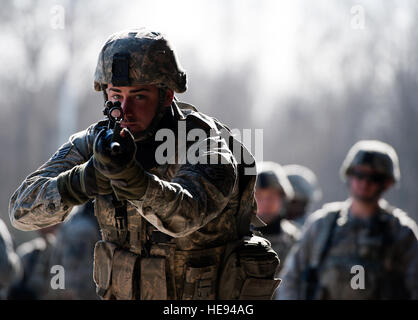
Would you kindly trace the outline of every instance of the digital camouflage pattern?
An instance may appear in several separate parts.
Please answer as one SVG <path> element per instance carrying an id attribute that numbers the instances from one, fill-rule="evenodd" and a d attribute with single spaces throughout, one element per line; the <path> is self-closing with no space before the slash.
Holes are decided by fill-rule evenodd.
<path id="1" fill-rule="evenodd" d="M 51 265 L 60 265 L 64 267 L 65 273 L 65 290 L 59 290 L 59 299 L 84 300 L 97 300 L 96 287 L 93 281 L 93 267 L 94 247 L 96 242 L 100 240 L 101 236 L 99 227 L 95 218 L 93 205 L 90 201 L 84 205 L 75 207 L 69 219 L 62 225 L 57 234 L 56 244 L 52 253 L 51 261 Z"/>
<path id="2" fill-rule="evenodd" d="M 208 150 L 200 155 L 200 159 L 207 158 L 223 159 L 222 165 L 180 163 L 160 165 L 153 165 L 146 169 L 149 177 L 149 182 L 144 198 L 127 201 L 127 227 L 121 227 L 115 216 L 115 208 L 112 196 L 98 196 L 95 200 L 95 213 L 102 231 L 103 240 L 110 241 L 125 251 L 141 256 L 157 255 L 161 257 L 166 257 L 167 297 L 173 299 L 184 298 L 182 285 L 185 275 L 177 261 L 179 254 L 188 255 L 193 260 L 192 254 L 194 250 L 217 248 L 215 256 L 211 250 L 200 256 L 199 263 L 208 266 L 215 264 L 226 243 L 237 238 L 240 229 L 249 231 L 250 219 L 255 216 L 256 206 L 254 195 L 255 175 L 243 175 L 243 165 L 237 163 L 225 139 L 221 139 L 219 135 L 215 135 L 198 142 L 209 146 Z M 23 230 L 34 230 L 62 222 L 66 219 L 71 209 L 63 204 L 57 188 L 57 178 L 58 174 L 86 161 L 91 157 L 94 138 L 99 124 L 94 124 L 87 129 L 74 135 L 43 165 L 36 171 L 27 177 L 10 199 L 9 212 L 12 223 L 16 228 Z M 216 120 L 196 111 L 189 105 L 182 103 L 173 103 L 172 111 L 176 120 L 183 121 L 191 128 L 213 129 L 217 132 L 225 127 Z M 154 236 L 160 233 L 170 237 L 165 241 L 153 241 Z M 112 271 L 112 277 L 127 270 Z M 244 218 L 239 220 L 243 225 L 237 226 L 237 215 Z M 176 154 L 177 159 L 183 155 Z"/>
<path id="3" fill-rule="evenodd" d="M 94 78 L 94 86 L 95 90 L 100 91 L 105 87 L 102 86 L 111 83 L 116 86 L 157 85 L 163 85 L 174 90 L 176 92 L 181 93 L 186 91 L 186 75 L 179 64 L 172 46 L 162 34 L 142 28 L 131 29 L 113 34 L 106 42 L 101 51 L 99 56 Z"/>
<path id="4" fill-rule="evenodd" d="M 0 299 L 4 299 L 6 295 L 8 289 L 12 283 L 21 277 L 21 263 L 19 258 L 15 252 L 13 246 L 12 238 L 4 222 L 0 218 Z"/>
<path id="5" fill-rule="evenodd" d="M 319 269 L 319 284 L 315 299 L 418 299 L 418 231 L 416 223 L 404 212 L 399 209 L 391 207 L 384 199 L 379 202 L 380 212 L 370 219 L 363 219 L 354 218 L 349 212 L 350 200 L 328 204 L 310 216 L 307 221 L 299 243 L 292 250 L 281 273 L 282 284 L 278 293 L 280 299 L 305 299 L 305 289 L 304 275 L 308 267 L 317 266 L 321 250 L 327 237 L 332 220 L 339 214 L 329 249 Z M 351 280 L 354 275 L 351 271 L 353 265 L 360 265 L 364 267 L 365 273 L 365 290 L 354 290 L 351 286 Z"/>

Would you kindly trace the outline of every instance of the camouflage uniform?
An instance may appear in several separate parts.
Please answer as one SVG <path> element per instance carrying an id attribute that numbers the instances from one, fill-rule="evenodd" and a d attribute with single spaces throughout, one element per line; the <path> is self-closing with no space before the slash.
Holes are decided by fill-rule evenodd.
<path id="1" fill-rule="evenodd" d="M 393 299 L 418 298 L 418 232 L 416 224 L 403 211 L 389 206 L 387 202 L 381 200 L 379 213 L 371 219 L 363 220 L 352 216 L 349 211 L 350 201 L 328 204 L 310 216 L 306 222 L 306 226 L 299 243 L 292 251 L 281 273 L 282 283 L 279 292 L 279 299 L 304 299 L 308 280 L 307 272 L 311 266 L 316 266 L 329 229 L 338 212 L 339 216 L 331 240 L 330 247 L 318 272 L 319 277 L 318 290 L 314 299 Z M 365 290 L 355 290 L 351 288 L 351 279 L 355 276 L 351 272 L 351 268 L 356 265 L 364 266 L 365 274 Z"/>
<path id="2" fill-rule="evenodd" d="M 377 140 L 364 140 L 356 143 L 347 154 L 340 171 L 342 180 L 346 181 L 351 174 L 359 179 L 368 179 L 382 189 L 369 199 L 356 198 L 355 201 L 377 204 L 377 209 L 371 216 L 359 217 L 351 213 L 352 198 L 346 201 L 328 204 L 308 218 L 299 244 L 293 249 L 282 271 L 283 282 L 279 295 L 279 299 L 418 299 L 418 231 L 416 223 L 403 211 L 390 205 L 379 197 L 393 183 L 399 182 L 400 176 L 399 162 L 395 150 L 387 144 Z M 362 167 L 368 167 L 373 174 L 367 175 Z"/>
<path id="3" fill-rule="evenodd" d="M 276 218 L 265 226 L 256 228 L 265 238 L 269 240 L 273 248 L 278 254 L 282 266 L 292 246 L 298 241 L 300 234 L 299 230 L 290 222 L 284 218 L 286 202 L 294 197 L 294 190 L 283 169 L 279 164 L 270 161 L 260 163 L 259 168 L 258 178 L 256 186 L 257 189 L 270 188 L 275 188 L 282 195 L 283 201 L 282 207 Z"/>
<path id="4" fill-rule="evenodd" d="M 51 256 L 56 240 L 55 235 L 49 233 L 24 243 L 19 246 L 16 251 L 22 261 L 23 269 L 23 277 L 18 282 L 14 283 L 9 293 L 8 298 L 13 299 L 49 300 L 54 298 L 56 293 L 51 287 L 50 283 L 53 275 L 50 272 L 50 262 Z"/>
<path id="5" fill-rule="evenodd" d="M 21 265 L 20 260 L 16 254 L 13 247 L 12 239 L 8 230 L 4 223 L 0 218 L 0 299 L 5 299 L 7 291 L 12 282 L 21 277 Z"/>
<path id="6" fill-rule="evenodd" d="M 60 299 L 84 300 L 97 300 L 96 287 L 93 281 L 93 256 L 95 243 L 101 239 L 100 231 L 94 213 L 93 205 L 90 201 L 85 205 L 77 207 L 71 214 L 69 220 L 64 223 L 57 234 L 57 239 L 51 260 L 51 265 L 63 265 L 65 272 L 65 290 L 60 290 Z"/>
<path id="7" fill-rule="evenodd" d="M 163 165 L 152 164 L 148 166 L 143 162 L 150 178 L 145 197 L 127 202 L 127 214 L 129 230 L 129 239 L 123 234 L 118 232 L 112 196 L 98 196 L 95 200 L 95 210 L 103 235 L 103 239 L 117 244 L 130 252 L 140 255 L 168 256 L 175 249 L 175 257 L 171 255 L 172 259 L 185 262 L 205 256 L 204 249 L 212 248 L 206 259 L 215 259 L 214 264 L 219 267 L 221 254 L 226 244 L 237 239 L 239 231 L 236 222 L 237 214 L 251 212 L 255 215 L 256 206 L 253 194 L 255 176 L 245 176 L 237 163 L 225 141 L 217 137 L 211 137 L 209 153 L 215 157 L 220 156 L 226 164 L 216 165 L 167 164 Z M 35 172 L 28 176 L 12 197 L 10 203 L 10 215 L 13 226 L 22 230 L 34 230 L 64 221 L 71 209 L 62 204 L 56 180 L 58 174 L 88 160 L 92 154 L 92 145 L 97 125 L 92 125 L 86 130 L 72 136 L 69 141 L 60 148 L 55 155 Z M 194 127 L 220 129 L 222 125 L 214 119 L 194 111 L 192 107 L 182 103 L 173 103 L 172 110 L 176 118 Z M 169 298 L 180 298 L 184 274 L 184 263 L 176 263 L 179 269 L 175 270 L 173 260 L 165 267 L 173 269 L 167 275 L 178 288 L 167 288 Z M 161 237 L 161 232 L 170 237 Z M 190 252 L 195 252 L 195 257 L 191 257 Z"/>
<path id="8" fill-rule="evenodd" d="M 255 218 L 256 206 L 254 195 L 255 174 L 244 175 L 245 168 L 255 167 L 255 160 L 245 147 L 232 137 L 226 127 L 218 121 L 197 111 L 193 106 L 179 102 L 173 102 L 170 108 L 163 107 L 160 100 L 153 120 L 145 131 L 134 135 L 137 148 L 135 166 L 140 165 L 145 172 L 147 183 L 144 195 L 134 199 L 115 201 L 114 195 L 96 195 L 94 201 L 95 213 L 101 229 L 103 241 L 99 241 L 95 246 L 94 278 L 99 296 L 107 299 L 213 299 L 219 295 L 223 298 L 237 299 L 241 290 L 231 290 L 232 296 L 222 295 L 222 281 L 218 282 L 219 269 L 225 257 L 236 257 L 231 251 L 238 239 L 244 236 L 251 236 L 250 223 Z M 178 92 L 184 92 L 186 88 L 186 76 L 178 65 L 173 51 L 166 40 L 158 33 L 135 28 L 111 36 L 100 53 L 95 76 L 95 90 L 102 90 L 107 100 L 106 86 L 110 83 L 117 86 L 152 84 L 160 88 L 160 98 L 165 97 L 164 86 Z M 25 180 L 11 198 L 9 214 L 13 225 L 22 230 L 33 230 L 65 221 L 72 207 L 63 203 L 58 188 L 57 177 L 76 166 L 87 162 L 93 155 L 93 142 L 98 133 L 108 122 L 100 122 L 74 135 L 42 166 Z M 155 141 L 154 136 L 158 129 L 171 129 L 175 134 L 175 153 L 166 164 L 158 164 L 155 158 L 156 150 L 163 142 Z M 270 297 L 278 283 L 273 277 L 275 270 L 266 275 L 265 268 L 262 274 L 256 273 L 257 278 L 267 276 L 266 282 L 249 280 L 245 284 L 246 288 L 257 288 L 259 297 Z M 176 133 L 179 125 L 184 125 L 188 132 L 193 129 L 202 129 L 207 135 L 196 142 L 187 142 Z M 191 163 L 185 156 L 192 146 L 197 147 L 198 163 Z M 266 257 L 273 269 L 277 266 L 277 255 L 265 249 Z M 248 248 L 263 248 L 263 240 L 246 242 Z M 241 154 L 248 164 L 238 163 L 233 153 L 233 149 Z M 239 289 L 244 282 L 242 271 L 237 270 Z M 267 283 L 271 287 L 266 292 Z"/>

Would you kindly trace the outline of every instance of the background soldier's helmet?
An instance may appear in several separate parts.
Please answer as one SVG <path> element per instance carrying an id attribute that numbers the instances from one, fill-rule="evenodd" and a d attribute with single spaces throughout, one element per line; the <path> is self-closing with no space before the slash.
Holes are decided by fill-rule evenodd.
<path id="1" fill-rule="evenodd" d="M 281 165 L 277 163 L 269 161 L 265 161 L 267 162 L 262 162 L 257 165 L 258 171 L 256 186 L 257 189 L 273 188 L 278 190 L 279 192 L 283 194 L 286 200 L 291 200 L 294 196 L 294 192 L 291 184 L 288 179 L 288 178 Z"/>
<path id="2" fill-rule="evenodd" d="M 376 140 L 362 140 L 353 145 L 349 151 L 344 161 L 340 170 L 340 175 L 344 182 L 347 176 L 352 168 L 359 165 L 366 165 L 385 175 L 394 182 L 399 182 L 400 176 L 399 160 L 395 150 L 389 145 L 383 142 Z"/>
<path id="3" fill-rule="evenodd" d="M 101 91 L 110 83 L 116 86 L 157 85 L 165 86 L 172 89 L 178 93 L 186 92 L 186 75 L 179 64 L 172 47 L 162 34 L 142 28 L 121 31 L 111 35 L 101 50 L 99 56 L 94 78 L 94 90 Z"/>
<path id="4" fill-rule="evenodd" d="M 321 199 L 322 195 L 321 189 L 320 189 L 317 178 L 313 171 L 306 167 L 299 165 L 293 164 L 295 165 L 290 165 L 282 166 L 293 188 L 294 192 L 294 199 L 309 202 L 318 201 Z"/>

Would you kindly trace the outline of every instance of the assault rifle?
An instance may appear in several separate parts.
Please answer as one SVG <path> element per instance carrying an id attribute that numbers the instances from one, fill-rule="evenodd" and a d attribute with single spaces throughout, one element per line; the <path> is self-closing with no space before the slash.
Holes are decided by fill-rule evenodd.
<path id="1" fill-rule="evenodd" d="M 124 116 L 123 111 L 121 105 L 119 101 L 113 102 L 107 100 L 105 104 L 105 108 L 102 113 L 108 118 L 108 124 L 106 133 L 106 137 L 112 134 L 112 138 L 110 144 L 110 150 L 112 155 L 115 155 L 121 152 L 121 148 L 120 143 L 114 140 L 119 136 L 121 129 L 121 122 Z"/>

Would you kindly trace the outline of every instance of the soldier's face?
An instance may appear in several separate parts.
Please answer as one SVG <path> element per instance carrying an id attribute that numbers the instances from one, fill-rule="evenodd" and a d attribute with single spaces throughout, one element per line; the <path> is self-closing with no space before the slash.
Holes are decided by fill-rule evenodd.
<path id="1" fill-rule="evenodd" d="M 257 215 L 267 224 L 274 220 L 279 214 L 281 210 L 282 206 L 282 197 L 276 189 L 270 188 L 264 188 L 262 189 L 258 188 L 255 192 L 255 197 L 257 202 L 258 210 Z"/>
<path id="2" fill-rule="evenodd" d="M 350 192 L 352 196 L 356 199 L 367 202 L 376 201 L 378 200 L 383 192 L 390 187 L 391 181 L 386 178 L 376 171 L 371 168 L 367 166 L 356 166 L 352 171 L 349 176 L 349 180 Z"/>
<path id="3" fill-rule="evenodd" d="M 157 87 L 153 85 L 144 85 L 117 87 L 109 84 L 107 90 L 109 100 L 114 102 L 118 100 L 121 104 L 124 114 L 124 118 L 121 123 L 121 127 L 126 127 L 133 133 L 137 133 L 145 130 L 150 124 L 156 113 L 159 100 L 159 91 Z M 174 95 L 172 90 L 167 90 L 167 94 L 163 105 L 167 107 L 171 104 Z"/>

